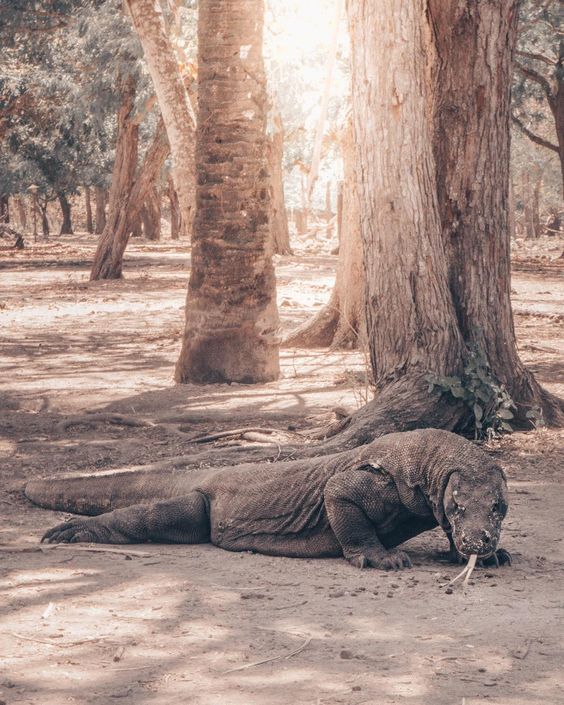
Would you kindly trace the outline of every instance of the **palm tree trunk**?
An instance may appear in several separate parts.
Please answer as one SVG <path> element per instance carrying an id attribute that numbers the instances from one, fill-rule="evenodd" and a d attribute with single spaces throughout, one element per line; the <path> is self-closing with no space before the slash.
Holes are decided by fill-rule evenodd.
<path id="1" fill-rule="evenodd" d="M 199 4 L 198 43 L 198 98 L 199 108 L 196 147 L 197 179 L 197 206 L 192 249 L 192 265 L 186 307 L 186 325 L 181 354 L 176 369 L 176 381 L 205 383 L 232 381 L 248 383 L 275 380 L 279 373 L 275 280 L 269 245 L 269 179 L 266 157 L 266 90 L 262 54 L 263 0 L 201 0 Z"/>

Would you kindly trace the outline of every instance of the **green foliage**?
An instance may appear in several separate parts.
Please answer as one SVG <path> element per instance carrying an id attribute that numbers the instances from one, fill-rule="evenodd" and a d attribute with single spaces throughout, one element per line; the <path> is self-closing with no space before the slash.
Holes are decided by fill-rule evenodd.
<path id="1" fill-rule="evenodd" d="M 509 422 L 514 418 L 515 405 L 505 387 L 496 380 L 492 373 L 484 353 L 474 347 L 469 354 L 462 377 L 437 377 L 430 374 L 427 378 L 430 393 L 437 389 L 441 392 L 448 394 L 458 401 L 462 401 L 472 413 L 475 437 L 480 438 L 502 432 L 512 432 L 513 428 Z M 535 418 L 539 418 L 538 413 Z"/>

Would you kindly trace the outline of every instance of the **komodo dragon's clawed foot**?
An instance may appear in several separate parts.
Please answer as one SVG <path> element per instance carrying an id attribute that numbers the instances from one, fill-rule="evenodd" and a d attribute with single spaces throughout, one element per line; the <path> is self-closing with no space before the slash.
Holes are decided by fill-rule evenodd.
<path id="1" fill-rule="evenodd" d="M 394 549 L 383 553 L 375 554 L 361 553 L 346 558 L 354 566 L 361 569 L 370 567 L 383 570 L 400 570 L 404 568 L 411 568 L 412 564 L 410 558 L 405 552 L 398 549 Z"/>
<path id="2" fill-rule="evenodd" d="M 510 553 L 504 549 L 500 548 L 495 551 L 492 555 L 477 562 L 484 567 L 490 567 L 511 566 L 512 562 L 512 558 Z"/>
<path id="3" fill-rule="evenodd" d="M 88 542 L 107 543 L 109 538 L 103 534 L 107 533 L 103 527 L 97 526 L 92 519 L 74 518 L 70 520 L 57 525 L 46 532 L 42 537 L 41 542 L 54 543 L 67 543 Z"/>

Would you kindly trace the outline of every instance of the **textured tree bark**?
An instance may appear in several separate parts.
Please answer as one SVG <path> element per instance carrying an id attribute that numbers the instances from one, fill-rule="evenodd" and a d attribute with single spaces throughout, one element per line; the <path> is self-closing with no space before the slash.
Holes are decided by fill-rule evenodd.
<path id="1" fill-rule="evenodd" d="M 99 240 L 90 275 L 90 280 L 111 279 L 119 279 L 122 275 L 123 254 L 130 234 L 130 223 L 128 215 L 128 208 L 134 181 L 138 154 L 138 142 L 139 124 L 133 117 L 136 83 L 132 76 L 122 79 L 122 101 L 117 115 L 118 132 L 115 159 L 110 192 L 108 214 L 104 230 Z"/>
<path id="2" fill-rule="evenodd" d="M 105 189 L 100 186 L 95 186 L 95 233 L 100 235 L 103 231 L 106 223 L 106 212 L 107 194 Z"/>
<path id="3" fill-rule="evenodd" d="M 137 177 L 135 180 L 135 168 L 137 160 L 137 143 L 138 127 L 135 120 L 129 118 L 125 121 L 127 136 L 127 140 L 124 136 L 123 155 L 119 149 L 119 130 L 112 187 L 116 178 L 120 187 L 121 199 L 114 202 L 110 199 L 108 222 L 99 243 L 95 260 L 100 262 L 100 276 L 93 277 L 94 266 L 91 275 L 91 279 L 121 278 L 123 257 L 131 232 L 138 226 L 143 205 L 147 201 L 170 150 L 164 123 L 161 118 L 157 124 L 152 142 L 147 151 Z M 131 130 L 135 136 L 135 145 L 131 140 Z M 116 169 L 120 170 L 117 176 Z M 114 230 L 110 230 L 113 224 Z"/>
<path id="4" fill-rule="evenodd" d="M 59 191 L 57 194 L 63 217 L 60 232 L 61 235 L 68 234 L 73 234 L 73 231 L 71 219 L 71 207 L 65 193 Z"/>
<path id="5" fill-rule="evenodd" d="M 86 229 L 89 234 L 92 234 L 94 231 L 93 226 L 93 222 L 91 200 L 91 192 L 89 186 L 84 186 L 85 203 L 86 215 Z"/>
<path id="6" fill-rule="evenodd" d="M 186 307 L 186 324 L 181 354 L 176 369 L 176 381 L 206 383 L 230 381 L 249 383 L 275 380 L 279 373 L 277 329 L 279 324 L 276 304 L 274 271 L 269 251 L 270 183 L 266 159 L 266 89 L 262 54 L 263 0 L 203 0 L 199 3 L 198 42 L 198 100 L 199 108 L 196 147 L 196 162 L 198 167 L 197 204 L 192 250 L 192 264 Z"/>
<path id="7" fill-rule="evenodd" d="M 18 212 L 18 217 L 20 229 L 25 233 L 27 226 L 27 213 L 26 206 L 24 198 L 20 195 L 15 198 L 16 207 Z"/>
<path id="8" fill-rule="evenodd" d="M 483 3 L 473 0 L 467 3 L 445 3 L 440 0 L 428 0 L 437 54 L 448 59 L 437 62 L 434 104 L 434 152 L 437 171 L 437 190 L 443 242 L 447 252 L 449 285 L 460 331 L 466 345 L 483 350 L 495 377 L 503 383 L 518 406 L 520 422 L 531 407 L 541 407 L 547 420 L 554 423 L 563 418 L 561 402 L 543 390 L 518 359 L 510 298 L 510 240 L 511 228 L 509 207 L 510 89 L 517 24 L 517 2 Z"/>
<path id="9" fill-rule="evenodd" d="M 284 132 L 280 118 L 275 119 L 275 130 L 267 143 L 268 161 L 271 180 L 271 212 L 270 219 L 273 254 L 283 255 L 292 253 L 290 244 L 288 220 L 285 202 L 283 174 L 282 168 L 284 145 Z"/>
<path id="10" fill-rule="evenodd" d="M 160 195 L 154 185 L 149 190 L 144 203 L 141 213 L 144 237 L 149 240 L 156 241 L 160 240 L 161 236 L 161 212 Z"/>
<path id="11" fill-rule="evenodd" d="M 307 347 L 357 348 L 362 341 L 366 342 L 365 289 L 362 243 L 360 235 L 360 219 L 356 163 L 351 124 L 344 132 L 341 140 L 344 168 L 344 179 L 342 201 L 342 220 L 340 228 L 340 238 L 339 257 L 335 284 L 329 302 L 312 319 L 307 321 L 288 336 L 284 342 L 284 346 Z"/>
<path id="12" fill-rule="evenodd" d="M 174 240 L 178 240 L 182 229 L 181 217 L 181 213 L 178 200 L 178 197 L 171 174 L 167 174 L 167 194 L 170 205 L 170 217 L 171 239 Z"/>
<path id="13" fill-rule="evenodd" d="M 8 224 L 10 222 L 9 201 L 9 195 L 0 195 L 0 222 Z"/>
<path id="14" fill-rule="evenodd" d="M 364 0 L 348 0 L 353 60 L 353 99 L 357 153 L 362 180 L 360 199 L 362 236 L 366 255 L 368 332 L 372 371 L 380 395 L 359 414 L 361 418 L 380 412 L 386 400 L 388 417 L 397 418 L 401 412 L 403 427 L 412 422 L 398 405 L 405 396 L 384 393 L 399 386 L 414 391 L 410 417 L 440 420 L 444 428 L 467 424 L 471 411 L 423 389 L 426 376 L 460 376 L 473 346 L 484 352 L 494 376 L 506 386 L 519 408 L 521 422 L 527 409 L 540 403 L 549 422 L 560 414 L 558 403 L 544 395 L 517 358 L 510 302 L 508 197 L 509 137 L 509 95 L 516 3 L 444 3 L 439 0 L 404 0 L 376 5 Z"/>
<path id="15" fill-rule="evenodd" d="M 173 176 L 182 214 L 182 221 L 187 233 L 191 232 L 195 205 L 195 173 L 194 162 L 195 120 L 194 113 L 181 76 L 177 58 L 167 32 L 160 4 L 151 0 L 125 0 L 136 32 L 142 45 L 148 69 L 152 79 L 169 140 L 173 165 Z"/>

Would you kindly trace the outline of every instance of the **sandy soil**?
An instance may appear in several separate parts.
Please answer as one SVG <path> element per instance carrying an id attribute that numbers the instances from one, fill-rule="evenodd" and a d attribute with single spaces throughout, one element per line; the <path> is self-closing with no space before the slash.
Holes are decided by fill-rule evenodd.
<path id="1" fill-rule="evenodd" d="M 545 429 L 504 438 L 489 449 L 504 463 L 510 477 L 511 509 L 504 526 L 503 545 L 515 556 L 512 569 L 476 570 L 468 588 L 446 593 L 444 584 L 460 570 L 441 560 L 447 543 L 437 530 L 409 543 L 415 568 L 397 574 L 356 570 L 341 560 L 295 560 L 225 552 L 210 546 L 134 546 L 99 552 L 76 546 L 39 549 L 38 536 L 64 516 L 32 507 L 20 494 L 26 478 L 69 471 L 88 471 L 152 462 L 188 451 L 190 435 L 248 424 L 303 429 L 327 423 L 334 406 L 357 407 L 366 397 L 363 356 L 352 352 L 283 350 L 283 378 L 264 386 L 174 386 L 171 376 L 179 345 L 188 261 L 182 245 L 131 243 L 123 282 L 88 283 L 88 265 L 93 249 L 93 239 L 79 235 L 20 252 L 0 251 L 0 344 L 1 348 L 0 453 L 2 488 L 0 503 L 1 629 L 0 704 L 127 703 L 165 705 L 389 705 L 394 702 L 415 705 L 556 705 L 564 702 L 562 666 L 564 662 L 564 504 L 562 432 Z M 517 330 L 522 357 L 549 389 L 564 395 L 564 298 L 562 242 L 549 241 L 515 246 L 514 300 Z M 280 310 L 285 330 L 306 318 L 328 298 L 335 262 L 325 247 L 301 256 L 284 257 L 277 262 Z M 157 424 L 137 429 L 103 423 L 63 426 L 65 418 L 91 411 L 115 412 Z"/>

